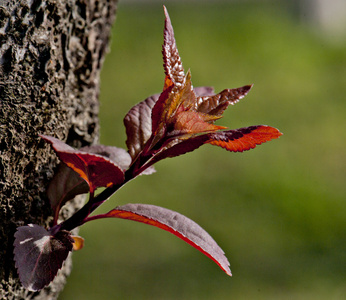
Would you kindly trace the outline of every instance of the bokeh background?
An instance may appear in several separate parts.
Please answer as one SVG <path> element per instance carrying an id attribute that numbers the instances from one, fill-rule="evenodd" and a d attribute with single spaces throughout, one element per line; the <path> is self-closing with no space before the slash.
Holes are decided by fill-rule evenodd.
<path id="1" fill-rule="evenodd" d="M 60 299 L 302 299 L 344 299 L 346 292 L 345 218 L 346 144 L 346 34 L 324 25 L 313 13 L 314 1 L 302 5 L 300 1 L 120 1 L 112 38 L 111 51 L 106 59 L 102 74 L 100 119 L 101 123 L 101 143 L 125 148 L 126 137 L 122 119 L 130 108 L 150 95 L 161 91 L 164 77 L 161 54 L 162 37 L 164 18 L 162 4 L 166 3 L 173 25 L 178 47 L 185 69 L 191 69 L 193 86 L 214 86 L 216 91 L 253 83 L 254 87 L 247 97 L 228 109 L 218 123 L 234 128 L 264 123 L 279 128 L 285 135 L 245 153 L 230 153 L 220 148 L 208 145 L 186 155 L 160 162 L 156 165 L 157 173 L 140 177 L 125 186 L 96 212 L 105 212 L 115 207 L 129 202 L 154 204 L 178 211 L 197 222 L 212 235 L 225 252 L 231 264 L 233 277 L 229 277 L 204 255 L 171 234 L 153 227 L 130 221 L 115 219 L 92 221 L 81 228 L 80 235 L 86 239 L 84 249 L 73 254 L 74 268 Z"/>

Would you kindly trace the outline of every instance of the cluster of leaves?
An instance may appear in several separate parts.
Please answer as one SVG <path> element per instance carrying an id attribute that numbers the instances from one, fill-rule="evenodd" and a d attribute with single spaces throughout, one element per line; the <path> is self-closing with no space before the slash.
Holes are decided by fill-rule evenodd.
<path id="1" fill-rule="evenodd" d="M 226 89 L 215 95 L 210 87 L 192 88 L 190 71 L 185 74 L 177 48 L 170 19 L 165 8 L 165 18 L 163 54 L 165 77 L 163 90 L 161 94 L 151 96 L 132 108 L 125 117 L 124 122 L 126 129 L 128 151 L 120 148 L 101 145 L 87 147 L 77 150 L 52 136 L 40 135 L 42 139 L 51 144 L 56 153 L 62 162 L 48 189 L 48 194 L 54 214 L 53 226 L 48 229 L 32 224 L 19 227 L 15 233 L 14 256 L 20 279 L 25 288 L 36 291 L 41 289 L 52 281 L 71 250 L 77 250 L 83 247 L 83 238 L 71 235 L 71 230 L 89 221 L 104 218 L 118 218 L 136 221 L 155 226 L 172 233 L 187 242 L 217 263 L 230 276 L 229 263 L 222 250 L 207 232 L 190 219 L 178 213 L 165 208 L 144 204 L 129 204 L 117 207 L 107 213 L 91 216 L 92 212 L 127 182 L 142 174 L 150 174 L 154 172 L 153 164 L 167 157 L 175 157 L 194 150 L 205 144 L 212 144 L 233 152 L 240 152 L 251 149 L 262 143 L 279 137 L 281 133 L 273 127 L 260 125 L 231 130 L 215 124 L 228 106 L 237 102 L 247 94 L 252 87 L 248 85 L 234 89 Z M 66 221 L 58 223 L 59 211 L 66 202 L 83 193 L 89 193 L 89 200 L 82 208 Z M 106 188 L 95 196 L 95 190 L 100 187 Z"/>

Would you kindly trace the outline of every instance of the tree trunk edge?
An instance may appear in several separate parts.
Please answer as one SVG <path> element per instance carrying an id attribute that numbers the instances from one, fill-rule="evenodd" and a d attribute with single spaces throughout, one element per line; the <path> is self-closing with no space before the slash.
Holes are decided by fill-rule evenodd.
<path id="1" fill-rule="evenodd" d="M 38 137 L 38 133 L 52 135 L 77 148 L 97 142 L 99 137 L 98 104 L 100 81 L 100 72 L 108 46 L 111 29 L 116 14 L 117 0 L 23 0 L 19 1 L 1 0 L 0 6 L 0 195 L 0 299 L 56 299 L 65 285 L 67 276 L 71 273 L 72 261 L 70 255 L 54 280 L 50 285 L 39 292 L 31 292 L 23 288 L 19 282 L 13 259 L 13 236 L 17 227 L 31 223 L 47 226 L 52 219 L 50 206 L 46 194 L 46 187 L 54 173 L 58 160 L 51 148 Z M 61 216 L 66 219 L 83 205 L 83 196 L 79 196 L 65 206 Z"/>

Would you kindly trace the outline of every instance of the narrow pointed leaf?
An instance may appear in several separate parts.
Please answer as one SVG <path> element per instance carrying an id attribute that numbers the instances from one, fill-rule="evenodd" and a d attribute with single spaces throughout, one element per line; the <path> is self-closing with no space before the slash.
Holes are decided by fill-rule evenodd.
<path id="1" fill-rule="evenodd" d="M 174 33 L 170 18 L 166 8 L 164 7 L 165 18 L 164 37 L 164 41 L 162 49 L 164 64 L 165 74 L 174 85 L 179 87 L 184 84 L 185 80 L 185 76 L 184 71 L 177 47 L 176 42 L 174 37 Z"/>
<path id="2" fill-rule="evenodd" d="M 241 152 L 255 148 L 256 146 L 268 141 L 275 139 L 283 134 L 278 129 L 264 125 L 257 125 L 234 130 L 230 130 L 204 134 L 196 136 L 183 140 L 176 139 L 171 141 L 163 150 L 154 157 L 150 163 L 153 164 L 165 158 L 178 156 L 195 150 L 204 144 L 208 143 L 214 145 L 219 146 L 229 151 L 236 152 Z"/>
<path id="3" fill-rule="evenodd" d="M 229 263 L 223 251 L 208 233 L 196 223 L 190 219 L 178 213 L 168 209 L 152 205 L 140 204 L 126 204 L 128 205 L 121 206 L 105 214 L 92 217 L 86 220 L 88 221 L 101 218 L 118 218 L 131 220 L 143 223 L 157 227 L 172 233 L 200 251 L 219 265 L 221 269 L 231 276 L 231 271 L 229 267 Z"/>
<path id="4" fill-rule="evenodd" d="M 53 237 L 48 231 L 42 227 L 34 224 L 30 224 L 27 226 L 22 226 L 18 228 L 15 234 L 14 251 L 14 255 L 15 265 L 18 271 L 19 277 L 21 282 L 24 287 L 32 291 L 36 291 L 40 290 L 52 281 L 63 264 L 72 248 L 73 239 L 70 237 L 70 233 L 66 231 L 60 231 Z"/>
<path id="5" fill-rule="evenodd" d="M 174 130 L 166 135 L 169 136 L 176 136 L 186 134 L 195 134 L 215 131 L 219 130 L 226 129 L 226 127 L 214 125 L 208 122 L 216 120 L 214 118 L 210 118 L 210 116 L 205 114 L 200 113 L 193 111 L 184 111 L 186 112 L 179 113 L 174 120 Z"/>
<path id="6" fill-rule="evenodd" d="M 74 149 L 63 142 L 51 136 L 39 135 L 45 140 L 50 143 L 61 160 L 69 167 L 79 174 L 79 176 L 87 182 L 89 186 L 90 192 L 94 192 L 97 187 L 108 187 L 117 184 L 121 184 L 124 180 L 124 173 L 122 169 L 118 167 L 115 163 L 100 155 L 92 154 Z"/>
<path id="7" fill-rule="evenodd" d="M 275 139 L 283 134 L 277 129 L 269 126 L 263 125 L 258 125 L 232 130 L 224 131 L 213 133 L 208 134 L 209 139 L 205 142 L 214 145 L 219 146 L 229 151 L 236 152 L 241 152 L 255 148 L 256 146 L 268 141 Z"/>
<path id="8" fill-rule="evenodd" d="M 230 104 L 233 105 L 241 99 L 245 97 L 250 90 L 253 85 L 247 85 L 242 87 L 233 89 L 226 89 L 216 95 L 210 96 L 199 97 L 197 101 L 197 111 L 200 112 L 217 116 L 221 116 Z"/>

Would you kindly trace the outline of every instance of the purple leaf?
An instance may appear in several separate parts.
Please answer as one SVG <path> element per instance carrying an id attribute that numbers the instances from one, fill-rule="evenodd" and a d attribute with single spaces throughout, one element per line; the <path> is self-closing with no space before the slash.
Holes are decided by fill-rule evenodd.
<path id="1" fill-rule="evenodd" d="M 152 121 L 151 117 L 152 113 L 152 109 L 159 97 L 159 93 L 146 99 L 133 107 L 127 114 L 124 119 L 124 123 L 126 130 L 127 138 L 126 142 L 130 155 L 133 159 L 142 151 L 145 144 L 151 136 L 152 130 Z"/>
<path id="2" fill-rule="evenodd" d="M 211 96 L 215 95 L 214 90 L 214 88 L 212 87 L 203 86 L 201 87 L 196 87 L 195 86 L 194 91 L 197 97 L 200 97 Z"/>
<path id="3" fill-rule="evenodd" d="M 34 224 L 30 224 L 27 226 L 22 226 L 18 228 L 15 234 L 14 251 L 14 255 L 15 265 L 18 271 L 19 277 L 21 282 L 24 287 L 32 291 L 38 291 L 50 283 L 54 278 L 72 249 L 74 240 L 71 237 L 69 232 L 65 231 L 59 231 L 54 237 L 45 229 L 42 227 Z"/>
<path id="4" fill-rule="evenodd" d="M 231 271 L 229 267 L 229 263 L 222 250 L 208 233 L 196 223 L 190 219 L 178 213 L 168 209 L 152 205 L 140 204 L 126 204 L 128 205 L 121 206 L 107 213 L 90 217 L 86 221 L 103 218 L 118 218 L 131 220 L 143 223 L 157 227 L 172 233 L 200 251 L 219 265 L 221 269 L 231 276 Z"/>
<path id="5" fill-rule="evenodd" d="M 60 208 L 68 201 L 72 199 L 77 195 L 87 193 L 89 192 L 89 187 L 86 181 L 79 176 L 74 170 L 68 167 L 62 162 L 50 183 L 47 190 L 47 194 L 53 211 L 54 220 L 54 224 L 57 224 L 57 221 Z"/>
<path id="6" fill-rule="evenodd" d="M 110 160 L 123 170 L 129 169 L 128 168 L 131 162 L 131 158 L 129 154 L 125 149 L 113 146 L 109 146 L 97 144 L 97 145 L 86 146 L 78 150 L 83 151 L 95 154 L 100 155 Z"/>

